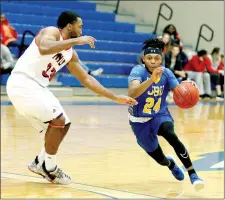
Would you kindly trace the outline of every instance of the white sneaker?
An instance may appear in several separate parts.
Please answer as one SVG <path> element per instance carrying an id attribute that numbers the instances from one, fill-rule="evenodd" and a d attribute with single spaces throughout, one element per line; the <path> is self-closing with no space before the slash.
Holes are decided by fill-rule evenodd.
<path id="1" fill-rule="evenodd" d="M 59 184 L 67 185 L 68 184 L 72 183 L 72 180 L 70 176 L 65 173 L 59 168 L 58 169 L 57 165 L 55 170 L 51 172 L 47 171 L 45 165 L 45 161 L 44 161 L 41 167 L 45 176 L 46 179 L 52 183 Z"/>
<path id="2" fill-rule="evenodd" d="M 103 70 L 104 69 L 100 68 L 99 69 L 92 71 L 91 70 L 91 75 L 97 76 L 101 74 L 102 74 Z"/>
<path id="3" fill-rule="evenodd" d="M 224 97 L 223 99 L 222 95 L 217 95 L 216 98 L 217 101 L 224 101 Z"/>
<path id="4" fill-rule="evenodd" d="M 198 191 L 203 189 L 204 187 L 204 183 L 202 179 L 200 179 L 196 173 L 190 175 L 190 180 L 191 182 L 194 187 L 195 191 Z"/>
<path id="5" fill-rule="evenodd" d="M 38 160 L 38 156 L 36 156 L 36 157 L 32 162 L 28 164 L 28 169 L 32 172 L 36 174 L 41 175 L 44 179 L 45 177 L 43 173 L 43 171 L 41 165 Z"/>
<path id="6" fill-rule="evenodd" d="M 55 170 L 56 171 L 50 172 L 47 171 L 45 166 L 45 162 L 41 163 L 39 163 L 38 159 L 38 155 L 29 165 L 28 163 L 28 169 L 32 172 L 41 176 L 47 180 L 52 183 L 59 184 L 70 184 L 72 181 L 71 177 L 66 174 L 60 169 L 57 166 Z"/>

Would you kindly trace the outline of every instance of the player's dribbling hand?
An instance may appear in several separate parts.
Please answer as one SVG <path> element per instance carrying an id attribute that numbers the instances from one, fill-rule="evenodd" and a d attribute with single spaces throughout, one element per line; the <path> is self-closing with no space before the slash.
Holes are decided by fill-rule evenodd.
<path id="1" fill-rule="evenodd" d="M 124 104 L 133 105 L 137 105 L 138 103 L 136 100 L 130 97 L 123 95 L 117 95 L 115 100 L 114 101 L 119 104 Z"/>
<path id="2" fill-rule="evenodd" d="M 94 37 L 90 36 L 82 36 L 77 38 L 78 42 L 77 44 L 80 45 L 89 44 L 91 48 L 95 48 L 95 43 L 96 39 Z"/>
<path id="3" fill-rule="evenodd" d="M 165 68 L 163 67 L 159 67 L 155 69 L 152 74 L 151 78 L 153 82 L 155 82 L 159 81 L 163 72 Z"/>

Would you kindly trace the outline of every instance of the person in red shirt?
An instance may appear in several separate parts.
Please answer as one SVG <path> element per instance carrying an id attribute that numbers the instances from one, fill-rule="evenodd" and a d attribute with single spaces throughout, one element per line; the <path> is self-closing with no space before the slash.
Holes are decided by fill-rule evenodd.
<path id="1" fill-rule="evenodd" d="M 221 89 L 224 93 L 224 56 L 222 53 L 221 58 L 221 60 L 219 66 L 218 65 L 218 70 L 220 74 L 220 81 Z"/>
<path id="2" fill-rule="evenodd" d="M 207 70 L 210 75 L 211 79 L 211 81 L 216 87 L 216 91 L 217 97 L 215 97 L 219 100 L 223 100 L 224 96 L 223 96 L 221 87 L 220 82 L 220 77 L 222 72 L 223 74 L 223 71 L 218 69 L 220 62 L 221 58 L 220 57 L 220 49 L 219 47 L 215 47 L 210 55 L 207 56 L 206 62 L 206 66 Z"/>
<path id="3" fill-rule="evenodd" d="M 35 37 L 35 35 L 32 31 L 28 30 L 26 30 L 23 32 L 21 42 L 18 41 L 18 34 L 14 27 L 10 25 L 10 23 L 4 14 L 0 14 L 0 20 L 1 24 L 0 25 L 1 43 L 2 44 L 8 47 L 14 47 L 18 48 L 18 57 L 20 57 L 25 49 L 29 46 L 25 44 L 25 38 L 28 33 L 34 37 Z"/>
<path id="4" fill-rule="evenodd" d="M 2 14 L 0 16 L 1 26 L 0 24 L 1 38 L 1 43 L 6 46 L 13 46 L 20 45 L 17 42 L 18 38 L 18 34 L 15 29 L 11 26 L 8 20 L 5 16 L 6 15 Z"/>
<path id="5" fill-rule="evenodd" d="M 205 50 L 201 50 L 197 52 L 197 55 L 194 55 L 185 66 L 184 69 L 188 75 L 188 79 L 189 78 L 195 81 L 199 88 L 200 92 L 200 97 L 203 98 L 207 98 L 205 97 L 211 98 L 211 84 L 210 77 L 209 73 L 206 72 L 206 66 L 210 72 L 211 71 L 215 70 L 212 68 L 210 68 L 210 61 L 211 60 L 207 59 L 207 51 Z"/>

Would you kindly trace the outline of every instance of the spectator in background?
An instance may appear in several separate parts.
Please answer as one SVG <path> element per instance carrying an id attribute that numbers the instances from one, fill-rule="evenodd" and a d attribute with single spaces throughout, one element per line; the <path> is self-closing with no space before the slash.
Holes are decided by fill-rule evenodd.
<path id="1" fill-rule="evenodd" d="M 199 88 L 200 92 L 200 97 L 203 98 L 211 98 L 211 84 L 210 77 L 209 73 L 206 72 L 206 66 L 207 52 L 206 50 L 202 50 L 197 52 L 197 55 L 194 55 L 185 66 L 184 69 L 188 75 L 188 76 L 190 79 L 195 81 Z M 207 67 L 209 67 L 208 64 Z"/>
<path id="2" fill-rule="evenodd" d="M 224 93 L 224 56 L 222 53 L 221 58 L 221 60 L 219 65 L 218 70 L 220 74 L 220 81 L 221 89 Z"/>
<path id="3" fill-rule="evenodd" d="M 21 43 L 19 43 L 18 38 L 18 34 L 14 27 L 11 26 L 8 20 L 4 14 L 1 14 L 0 17 L 1 26 L 0 24 L 1 43 L 4 45 L 10 47 L 17 47 L 19 51 L 18 57 L 20 57 L 22 54 L 24 49 L 25 50 L 28 46 L 29 45 L 25 45 L 25 36 L 28 34 L 33 35 L 31 36 L 35 37 L 35 34 L 29 30 L 24 30 L 22 38 Z"/>
<path id="4" fill-rule="evenodd" d="M 172 46 L 172 50 L 165 55 L 165 67 L 169 68 L 174 74 L 176 78 L 178 78 L 179 81 L 182 81 L 187 80 L 187 74 L 184 70 L 184 65 L 185 65 L 181 54 L 179 45 L 177 44 L 173 44 Z"/>
<path id="5" fill-rule="evenodd" d="M 170 35 L 167 33 L 163 33 L 163 35 L 158 37 L 159 38 L 161 38 L 165 45 L 164 48 L 163 53 L 164 55 L 168 53 L 170 51 L 171 51 L 172 48 L 170 39 Z"/>
<path id="6" fill-rule="evenodd" d="M 210 55 L 208 55 L 209 60 L 208 58 L 207 65 L 211 66 L 210 67 L 210 68 L 208 66 L 207 71 L 209 72 L 210 76 L 212 82 L 216 87 L 217 98 L 223 98 L 222 89 L 221 90 L 220 80 L 220 76 L 223 71 L 218 69 L 220 62 L 220 48 L 216 47 L 215 47 Z M 212 68 L 212 70 L 210 70 L 208 69 Z"/>
<path id="7" fill-rule="evenodd" d="M 16 62 L 13 58 L 11 53 L 8 47 L 2 44 L 1 45 L 1 58 L 0 73 L 2 74 L 6 74 L 11 73 L 11 72 L 13 69 L 16 63 Z"/>
<path id="8" fill-rule="evenodd" d="M 220 63 L 221 58 L 220 57 L 220 48 L 219 47 L 216 47 L 212 50 L 211 54 L 208 55 L 209 58 L 211 62 L 213 68 L 217 69 Z"/>
<path id="9" fill-rule="evenodd" d="M 176 28 L 173 24 L 169 24 L 169 25 L 165 27 L 163 33 L 168 33 L 170 36 L 171 43 L 174 43 L 179 44 L 179 45 L 182 49 L 183 45 L 181 41 L 181 39 L 178 32 L 177 32 Z"/>
<path id="10" fill-rule="evenodd" d="M 18 34 L 15 29 L 16 28 L 13 28 L 10 24 L 8 20 L 5 16 L 6 15 L 2 14 L 0 15 L 1 27 L 0 25 L 1 31 L 1 43 L 6 46 L 19 46 L 18 41 L 17 43 L 18 38 Z"/>

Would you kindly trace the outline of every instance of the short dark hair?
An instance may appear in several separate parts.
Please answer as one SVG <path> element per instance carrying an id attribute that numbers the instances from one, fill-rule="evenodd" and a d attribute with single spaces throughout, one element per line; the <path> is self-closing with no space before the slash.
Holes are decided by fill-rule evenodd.
<path id="1" fill-rule="evenodd" d="M 76 21 L 78 20 L 76 19 L 81 17 L 77 14 L 73 12 L 69 11 L 65 11 L 63 12 L 62 12 L 58 18 L 57 23 L 58 28 L 62 29 L 67 26 L 67 24 L 71 23 L 69 24 L 71 24 Z"/>
<path id="2" fill-rule="evenodd" d="M 216 47 L 212 50 L 211 55 L 212 55 L 216 53 L 218 54 L 220 52 L 220 48 L 218 47 Z"/>
<path id="3" fill-rule="evenodd" d="M 197 52 L 197 54 L 199 57 L 204 56 L 208 55 L 207 54 L 207 51 L 205 50 L 201 50 Z"/>
<path id="4" fill-rule="evenodd" d="M 149 39 L 148 39 L 144 41 L 142 45 L 143 45 L 142 51 L 143 50 L 144 50 L 150 47 L 153 48 L 159 48 L 162 52 L 163 50 L 165 45 L 161 38 L 157 38 L 151 39 L 153 38 Z"/>
<path id="5" fill-rule="evenodd" d="M 172 49 L 174 47 L 178 47 L 180 50 L 180 48 L 179 44 L 175 43 L 172 43 Z"/>

